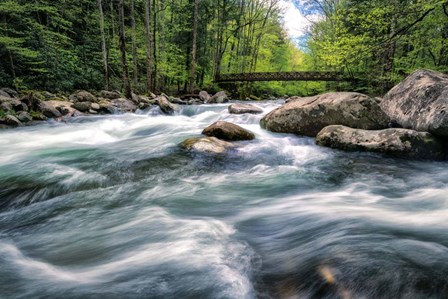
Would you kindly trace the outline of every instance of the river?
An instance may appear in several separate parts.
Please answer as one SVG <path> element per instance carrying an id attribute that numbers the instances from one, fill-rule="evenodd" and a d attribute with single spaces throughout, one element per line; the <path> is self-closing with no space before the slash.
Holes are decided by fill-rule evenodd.
<path id="1" fill-rule="evenodd" d="M 0 298 L 13 298 L 303 298 L 448 298 L 448 163 L 401 160 L 368 153 L 346 153 L 316 146 L 313 139 L 287 134 L 274 134 L 259 128 L 260 115 L 230 115 L 225 105 L 184 106 L 175 116 L 161 116 L 157 109 L 122 115 L 78 117 L 66 122 L 48 122 L 33 126 L 0 131 Z M 244 142 L 227 154 L 217 156 L 186 152 L 177 145 L 188 137 L 200 136 L 202 129 L 217 120 L 230 121 L 254 132 L 257 140 Z M 260 103 L 266 113 L 279 106 L 280 102 Z"/>

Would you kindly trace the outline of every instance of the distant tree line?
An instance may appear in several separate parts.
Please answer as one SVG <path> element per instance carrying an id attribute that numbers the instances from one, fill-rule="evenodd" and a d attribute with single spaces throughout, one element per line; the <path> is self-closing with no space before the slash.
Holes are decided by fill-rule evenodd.
<path id="1" fill-rule="evenodd" d="M 191 93 L 196 89 L 211 85 L 215 75 L 220 72 L 248 72 L 263 70 L 276 71 L 298 69 L 303 54 L 287 38 L 281 24 L 280 0 L 66 0 L 62 1 L 44 0 L 5 0 L 0 3 L 0 85 L 24 89 L 44 89 L 56 91 L 70 91 L 76 89 L 120 89 L 128 95 L 134 90 L 141 92 L 174 90 Z"/>

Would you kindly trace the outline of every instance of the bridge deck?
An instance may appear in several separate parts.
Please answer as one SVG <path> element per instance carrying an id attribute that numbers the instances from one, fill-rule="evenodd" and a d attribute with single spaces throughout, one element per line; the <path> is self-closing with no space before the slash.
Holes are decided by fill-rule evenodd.
<path id="1" fill-rule="evenodd" d="M 343 81 L 349 79 L 345 78 L 341 72 L 328 72 L 306 71 L 299 72 L 269 72 L 247 73 L 223 74 L 217 75 L 214 82 L 226 82 L 249 81 Z"/>

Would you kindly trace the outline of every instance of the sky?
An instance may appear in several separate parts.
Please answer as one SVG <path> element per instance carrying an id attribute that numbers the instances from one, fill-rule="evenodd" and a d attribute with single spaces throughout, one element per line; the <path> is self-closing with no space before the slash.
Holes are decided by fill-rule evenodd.
<path id="1" fill-rule="evenodd" d="M 289 37 L 297 43 L 299 43 L 306 38 L 307 29 L 310 24 L 309 19 L 314 20 L 320 17 L 318 14 L 312 14 L 305 17 L 301 11 L 293 4 L 293 0 L 282 0 L 280 4 L 284 12 L 284 25 Z M 301 1 L 295 1 L 299 6 Z"/>

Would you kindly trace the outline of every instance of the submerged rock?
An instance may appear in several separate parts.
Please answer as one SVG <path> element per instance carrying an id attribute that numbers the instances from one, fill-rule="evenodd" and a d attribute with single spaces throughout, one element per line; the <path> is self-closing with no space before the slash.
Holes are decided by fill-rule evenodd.
<path id="1" fill-rule="evenodd" d="M 196 138 L 191 138 L 186 140 L 181 143 L 181 147 L 188 150 L 205 153 L 222 154 L 226 152 L 230 149 L 234 147 L 234 144 L 226 141 L 220 140 L 214 137 L 198 137 Z"/>
<path id="2" fill-rule="evenodd" d="M 445 155 L 443 144 L 432 135 L 426 132 L 419 132 L 407 129 L 393 128 L 382 130 L 368 131 L 370 130 L 355 129 L 339 125 L 332 125 L 324 128 L 316 137 L 316 143 L 319 145 L 349 151 L 366 151 L 382 153 L 404 158 L 425 159 L 443 159 Z"/>
<path id="3" fill-rule="evenodd" d="M 229 113 L 234 114 L 243 114 L 247 113 L 252 114 L 259 114 L 263 112 L 263 111 L 261 108 L 251 104 L 233 104 L 228 107 L 228 109 Z"/>
<path id="4" fill-rule="evenodd" d="M 381 110 L 376 100 L 360 93 L 350 92 L 337 92 L 333 93 L 328 93 L 312 97 L 299 98 L 291 101 L 276 109 L 265 116 L 260 122 L 261 126 L 266 129 L 274 132 L 285 133 L 292 133 L 314 137 L 325 127 L 331 125 L 343 125 L 355 128 L 371 130 L 387 128 L 390 121 L 389 117 Z"/>
<path id="5" fill-rule="evenodd" d="M 389 115 L 391 119 L 403 127 L 413 129 L 419 131 L 427 131 L 435 135 L 442 136 L 448 139 L 448 75 L 429 70 L 420 70 L 415 72 L 393 88 L 386 94 L 380 104 L 381 108 Z"/>
<path id="6" fill-rule="evenodd" d="M 251 132 L 237 125 L 228 122 L 222 121 L 218 121 L 203 130 L 202 134 L 215 137 L 219 139 L 231 141 L 247 140 L 251 140 L 255 138 L 255 135 Z"/>
<path id="7" fill-rule="evenodd" d="M 156 102 L 160 108 L 163 113 L 171 115 L 178 109 L 176 105 L 171 103 L 164 95 L 162 95 L 156 98 Z"/>

